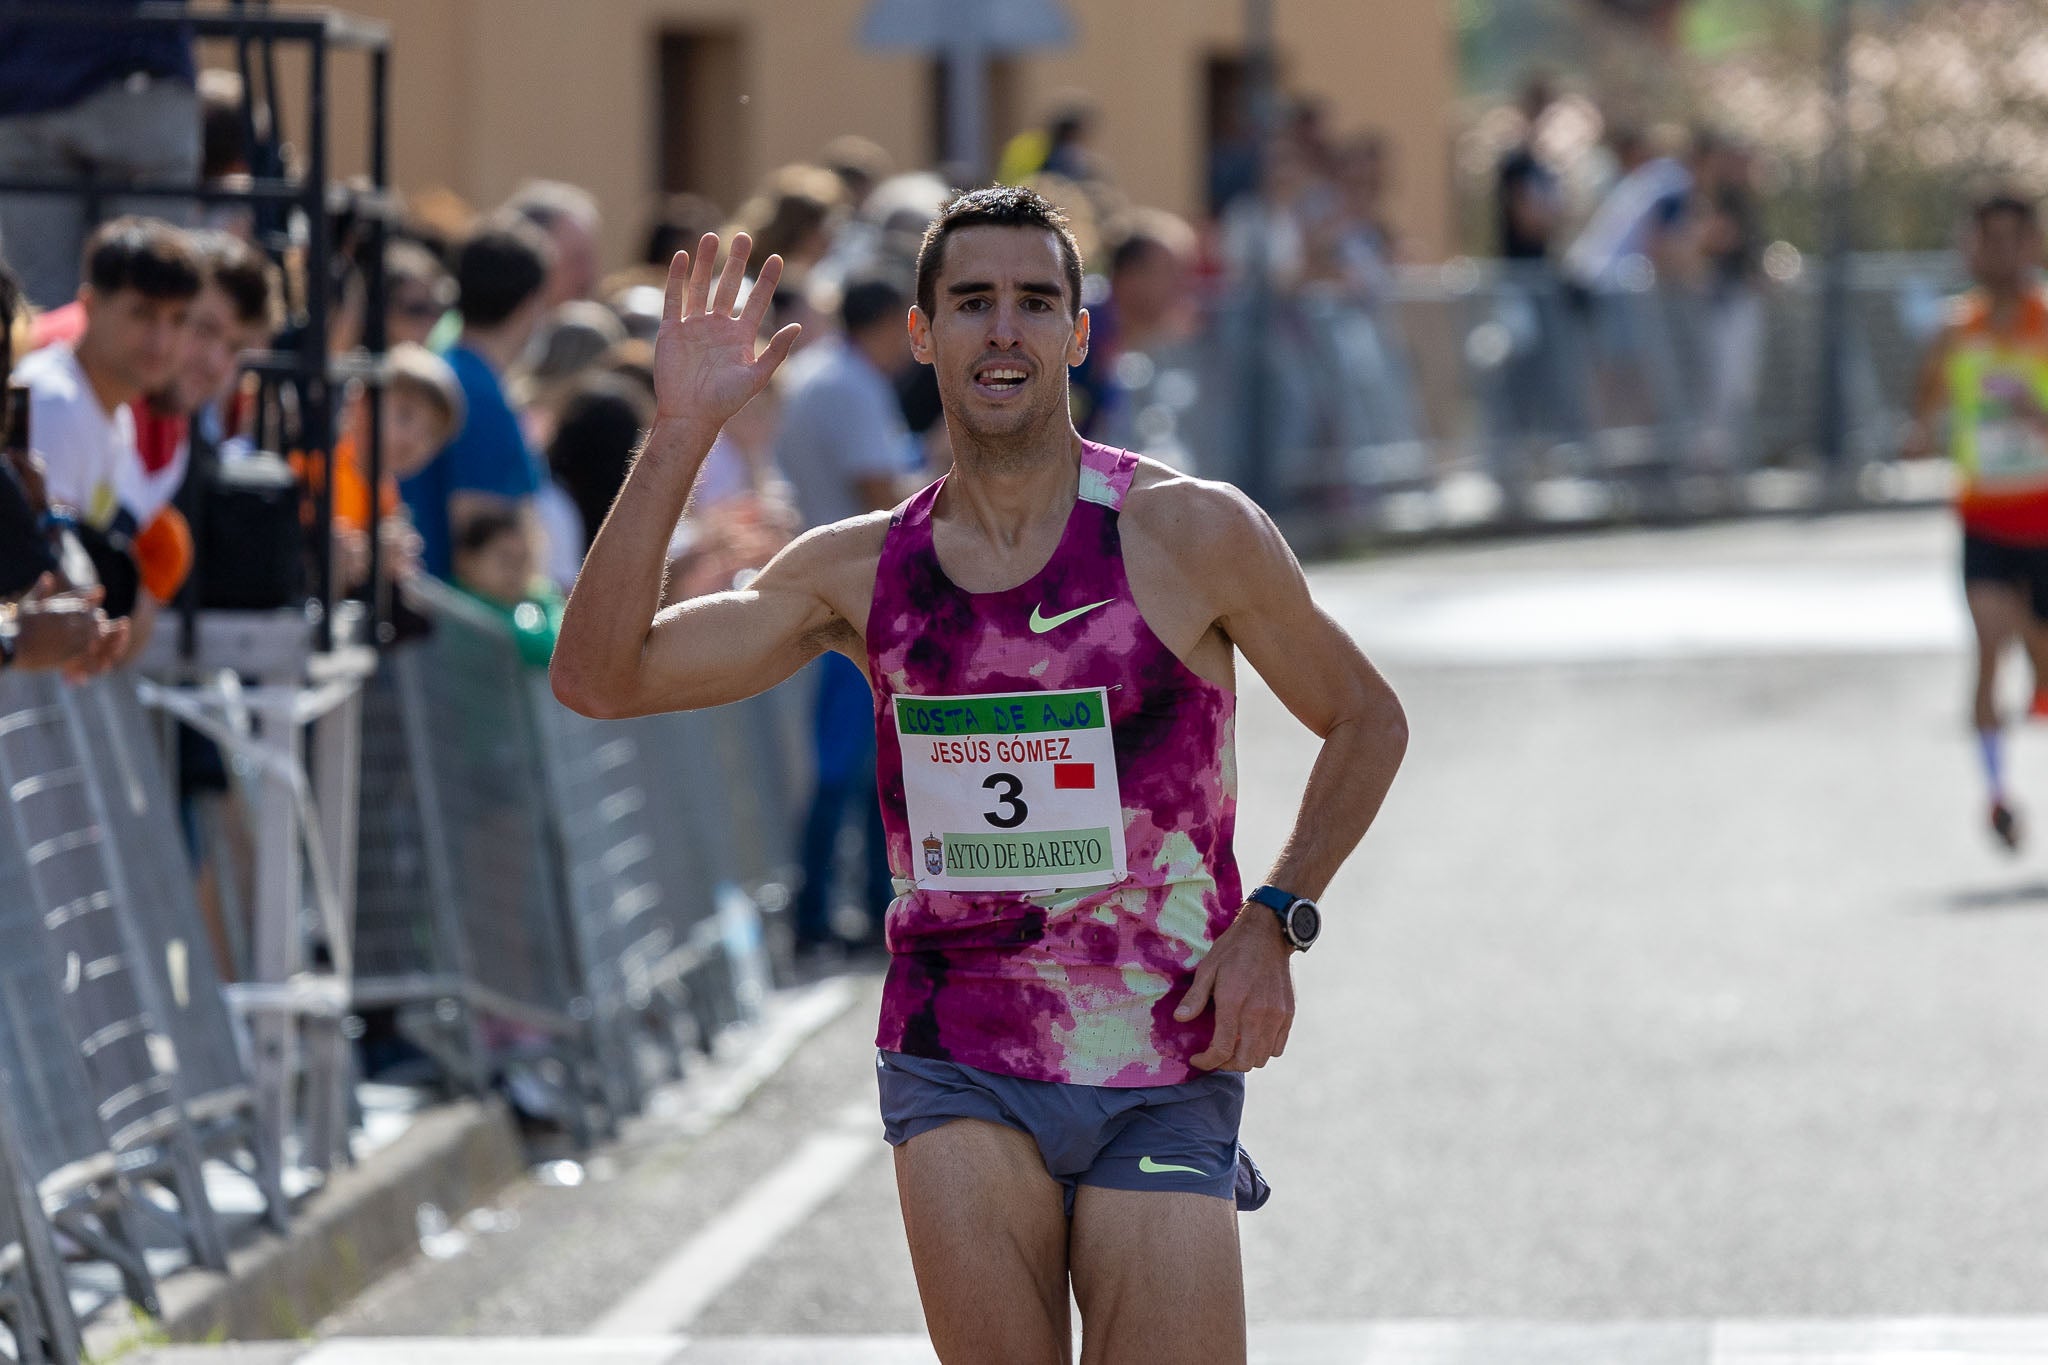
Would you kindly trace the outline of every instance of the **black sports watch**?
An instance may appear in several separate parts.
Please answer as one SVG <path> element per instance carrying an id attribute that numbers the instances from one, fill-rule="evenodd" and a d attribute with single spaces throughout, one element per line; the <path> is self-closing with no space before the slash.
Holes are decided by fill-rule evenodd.
<path id="1" fill-rule="evenodd" d="M 1296 896 L 1269 885 L 1262 885 L 1249 894 L 1248 900 L 1272 909 L 1278 918 L 1283 932 L 1296 951 L 1308 951 L 1320 934 L 1321 921 L 1319 908 L 1313 900 Z"/>

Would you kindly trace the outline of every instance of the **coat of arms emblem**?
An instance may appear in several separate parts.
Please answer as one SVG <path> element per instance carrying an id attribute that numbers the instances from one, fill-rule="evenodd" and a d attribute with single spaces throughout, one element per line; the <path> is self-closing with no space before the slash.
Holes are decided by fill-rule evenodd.
<path id="1" fill-rule="evenodd" d="M 927 836 L 922 845 L 924 853 L 925 865 L 930 875 L 937 876 L 944 872 L 944 848 L 942 840 L 936 834 Z"/>

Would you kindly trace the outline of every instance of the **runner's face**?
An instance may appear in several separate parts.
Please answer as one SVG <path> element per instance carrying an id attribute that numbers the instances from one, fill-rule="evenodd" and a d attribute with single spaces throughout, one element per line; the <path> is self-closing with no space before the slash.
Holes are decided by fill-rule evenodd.
<path id="1" fill-rule="evenodd" d="M 935 283 L 933 316 L 914 308 L 911 318 L 913 350 L 919 362 L 934 365 L 945 412 L 971 438 L 1002 439 L 1038 432 L 1069 421 L 1067 369 L 1087 356 L 1088 319 L 1085 310 L 1076 315 L 1069 298 L 1058 240 L 1050 230 L 979 225 L 958 230 L 945 240 L 943 264 Z"/>
<path id="2" fill-rule="evenodd" d="M 2009 211 L 1993 214 L 1975 228 L 1972 238 L 1971 263 L 1973 274 L 1982 286 L 1996 291 L 2019 288 L 2038 266 L 2041 247 L 2040 231 Z"/>

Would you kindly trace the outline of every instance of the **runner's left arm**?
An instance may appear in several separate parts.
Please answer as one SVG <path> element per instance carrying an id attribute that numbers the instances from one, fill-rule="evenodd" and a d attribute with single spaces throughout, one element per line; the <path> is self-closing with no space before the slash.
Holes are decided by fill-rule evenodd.
<path id="1" fill-rule="evenodd" d="M 1407 747 L 1407 721 L 1395 693 L 1341 626 L 1315 603 L 1298 562 L 1271 519 L 1245 496 L 1227 488 L 1218 493 L 1203 571 L 1220 609 L 1216 622 L 1294 716 L 1323 740 L 1290 835 L 1266 880 L 1292 894 L 1319 900 L 1380 809 Z M 1283 1052 L 1294 1007 L 1285 965 L 1290 949 L 1273 914 L 1263 906 L 1248 905 L 1205 958 L 1180 1013 L 1190 1019 L 1213 999 L 1218 1014 L 1215 1042 L 1193 1062 L 1204 1069 L 1248 1070 Z"/>

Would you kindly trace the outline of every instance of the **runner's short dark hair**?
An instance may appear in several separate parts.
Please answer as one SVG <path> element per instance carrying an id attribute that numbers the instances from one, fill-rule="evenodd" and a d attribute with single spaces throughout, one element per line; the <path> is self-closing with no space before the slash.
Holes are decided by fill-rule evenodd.
<path id="1" fill-rule="evenodd" d="M 2033 201 L 2011 190 L 1999 190 L 1983 196 L 1972 207 L 1972 221 L 1981 229 L 1997 216 L 2010 215 L 2023 227 L 2031 229 L 2039 225 L 2038 209 Z"/>
<path id="2" fill-rule="evenodd" d="M 101 225 L 88 237 L 83 252 L 82 275 L 98 294 L 109 295 L 128 288 L 156 300 L 191 299 L 199 293 L 203 276 L 203 265 L 187 234 L 164 220 L 124 215 Z"/>
<path id="3" fill-rule="evenodd" d="M 217 229 L 189 233 L 191 244 L 211 282 L 228 296 L 239 322 L 245 325 L 261 324 L 274 333 L 283 326 L 280 294 L 273 265 L 252 246 L 231 234 Z"/>
<path id="4" fill-rule="evenodd" d="M 454 271 L 459 297 L 458 306 L 466 326 L 489 328 L 505 322 L 544 287 L 552 262 L 552 245 L 540 229 L 521 217 L 506 215 L 495 217 L 466 240 L 457 252 Z"/>
<path id="5" fill-rule="evenodd" d="M 920 247 L 916 269 L 916 302 L 928 317 L 936 312 L 936 280 L 943 266 L 946 239 L 955 231 L 970 227 L 991 226 L 1039 229 L 1053 233 L 1058 243 L 1066 282 L 1070 313 L 1079 315 L 1083 270 L 1080 250 L 1066 214 L 1038 193 L 1020 186 L 993 186 L 965 193 L 953 200 L 927 228 Z"/>

